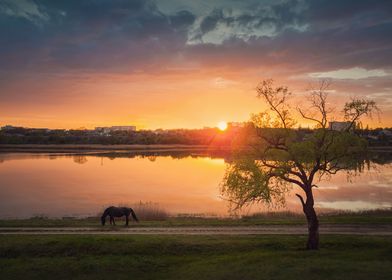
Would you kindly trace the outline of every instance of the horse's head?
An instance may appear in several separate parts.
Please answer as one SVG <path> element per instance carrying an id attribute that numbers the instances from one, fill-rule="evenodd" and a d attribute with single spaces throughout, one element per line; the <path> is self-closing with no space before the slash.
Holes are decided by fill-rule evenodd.
<path id="1" fill-rule="evenodd" d="M 101 217 L 101 221 L 103 227 L 104 226 L 106 221 L 106 217 L 104 215 Z"/>
<path id="2" fill-rule="evenodd" d="M 136 222 L 139 222 L 139 220 L 136 215 L 132 208 L 129 208 L 131 214 L 133 218 Z"/>

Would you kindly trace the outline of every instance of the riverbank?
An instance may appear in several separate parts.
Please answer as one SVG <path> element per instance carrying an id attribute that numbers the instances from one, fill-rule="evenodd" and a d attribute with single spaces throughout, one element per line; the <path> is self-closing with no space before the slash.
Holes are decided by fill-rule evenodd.
<path id="1" fill-rule="evenodd" d="M 205 145 L 191 145 L 169 144 L 161 144 L 141 145 L 137 144 L 127 145 L 113 145 L 91 144 L 62 144 L 48 144 L 0 144 L 0 152 L 76 152 L 113 151 L 197 151 L 213 149 L 216 150 L 228 150 L 230 147 L 222 146 L 215 146 L 213 147 Z"/>
<path id="2" fill-rule="evenodd" d="M 285 279 L 358 279 L 388 279 L 392 273 L 392 238 L 377 236 L 348 236 L 330 235 L 321 237 L 320 251 L 312 252 L 302 250 L 306 241 L 306 236 L 252 236 L 160 236 L 144 235 L 132 236 L 104 235 L 90 236 L 39 235 L 35 236 L 18 235 L 14 236 L 3 236 L 0 240 L 0 263 L 1 279 L 52 279 L 55 274 L 56 279 L 131 279 Z"/>
<path id="3" fill-rule="evenodd" d="M 90 152 L 113 152 L 118 151 L 129 152 L 136 151 L 141 152 L 146 151 L 151 152 L 158 151 L 162 152 L 163 151 L 185 151 L 218 151 L 231 152 L 231 146 L 211 145 L 194 145 L 172 144 L 150 144 L 146 145 L 136 144 L 125 145 L 83 144 L 0 144 L 0 152 L 20 152 L 43 153 L 67 153 Z M 392 152 L 392 146 L 373 146 L 369 147 L 369 152 Z"/>

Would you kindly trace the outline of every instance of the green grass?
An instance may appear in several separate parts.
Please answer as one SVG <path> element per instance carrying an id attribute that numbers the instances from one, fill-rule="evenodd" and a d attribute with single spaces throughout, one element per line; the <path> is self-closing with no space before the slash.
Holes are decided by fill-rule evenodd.
<path id="1" fill-rule="evenodd" d="M 163 220 L 149 221 L 143 220 L 136 226 L 145 227 L 157 227 L 162 226 L 166 227 L 175 226 L 242 226 L 269 225 L 285 225 L 306 224 L 306 220 L 303 214 L 287 212 L 280 213 L 274 212 L 266 213 L 243 217 L 238 219 L 230 218 L 212 218 L 189 216 L 168 217 Z M 386 210 L 377 210 L 357 212 L 338 212 L 319 214 L 320 224 L 392 224 L 392 210 L 388 209 Z M 100 222 L 99 217 L 93 217 L 80 219 L 70 218 L 49 219 L 44 217 L 35 217 L 28 219 L 12 219 L 0 220 L 0 228 L 3 227 L 93 227 L 100 226 Z M 121 226 L 124 222 L 119 220 L 117 224 Z"/>
<path id="2" fill-rule="evenodd" d="M 392 274 L 392 237 L 362 236 L 322 236 L 321 249 L 315 252 L 302 250 L 306 240 L 306 236 L 130 236 L 52 236 L 48 235 L 28 236 L 16 235 L 18 236 L 1 236 L 0 241 L 0 279 L 7 279 L 167 279 L 320 279 L 390 279 Z"/>

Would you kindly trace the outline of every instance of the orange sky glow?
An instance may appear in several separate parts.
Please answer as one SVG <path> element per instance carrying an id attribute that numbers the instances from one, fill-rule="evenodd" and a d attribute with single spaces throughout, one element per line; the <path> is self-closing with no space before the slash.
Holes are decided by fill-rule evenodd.
<path id="1" fill-rule="evenodd" d="M 76 80 L 69 78 L 59 80 L 55 79 L 47 84 L 43 84 L 33 79 L 20 84 L 13 84 L 9 87 L 10 91 L 26 92 L 37 91 L 41 96 L 29 96 L 28 100 L 17 102 L 1 102 L 1 125 L 9 124 L 28 127 L 63 128 L 68 129 L 85 127 L 89 129 L 98 126 L 125 125 L 136 125 L 138 129 L 177 128 L 201 128 L 205 126 L 214 127 L 222 120 L 233 121 L 248 121 L 251 113 L 256 113 L 267 109 L 266 105 L 256 97 L 256 89 L 257 81 L 262 79 L 258 75 L 245 79 L 239 75 L 225 75 L 221 72 L 215 76 L 205 75 L 183 75 L 179 74 L 167 77 L 161 77 L 142 75 L 135 77 L 106 75 L 88 76 L 84 79 Z M 306 106 L 306 91 L 310 82 L 305 83 L 291 82 L 294 94 L 290 102 L 293 107 L 300 106 Z M 379 117 L 375 116 L 371 119 L 364 120 L 364 124 L 368 124 L 372 127 L 392 126 L 392 117 L 388 107 Z M 330 106 L 336 108 L 334 117 L 339 120 L 339 110 L 350 97 L 354 95 L 331 92 L 330 97 Z M 313 125 L 298 118 L 298 123 L 304 127 Z M 45 97 L 56 93 L 56 98 Z"/>
<path id="2" fill-rule="evenodd" d="M 220 120 L 237 122 L 249 120 L 251 114 L 266 110 L 266 105 L 256 98 L 256 86 L 263 79 L 274 79 L 277 85 L 287 85 L 294 94 L 291 105 L 306 108 L 305 91 L 321 79 L 331 79 L 330 102 L 337 115 L 346 101 L 353 97 L 374 99 L 381 109 L 380 122 L 378 118 L 363 121 L 373 127 L 392 127 L 392 62 L 391 5 L 386 2 L 375 5 L 368 1 L 355 5 L 325 1 L 254 0 L 238 1 L 143 0 L 125 1 L 90 1 L 85 3 L 62 1 L 3 0 L 0 6 L 0 125 L 70 129 L 117 125 L 136 125 L 138 129 L 215 127 Z M 298 118 L 298 123 L 304 126 L 311 125 Z"/>

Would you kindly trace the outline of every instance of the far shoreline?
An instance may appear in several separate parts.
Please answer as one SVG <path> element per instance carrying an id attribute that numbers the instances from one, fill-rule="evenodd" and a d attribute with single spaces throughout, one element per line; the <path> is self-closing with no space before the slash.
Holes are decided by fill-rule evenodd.
<path id="1" fill-rule="evenodd" d="M 30 152 L 34 153 L 47 152 L 88 152 L 111 151 L 147 151 L 151 152 L 158 151 L 223 151 L 228 152 L 233 148 L 229 146 L 209 145 L 179 144 L 0 144 L 0 153 L 19 152 Z M 373 146 L 369 147 L 369 152 L 392 152 L 392 146 Z"/>
<path id="2" fill-rule="evenodd" d="M 147 151 L 151 152 L 156 151 L 209 151 L 228 151 L 232 148 L 228 146 L 193 145 L 179 144 L 129 144 L 125 145 L 109 144 L 43 144 L 0 144 L 0 153 L 19 152 L 34 152 L 38 153 L 43 152 L 84 152 L 107 151 Z"/>

